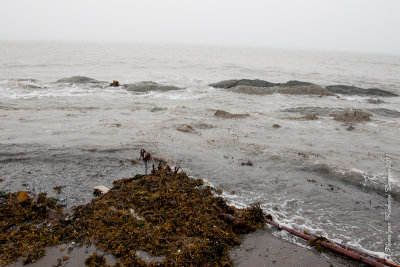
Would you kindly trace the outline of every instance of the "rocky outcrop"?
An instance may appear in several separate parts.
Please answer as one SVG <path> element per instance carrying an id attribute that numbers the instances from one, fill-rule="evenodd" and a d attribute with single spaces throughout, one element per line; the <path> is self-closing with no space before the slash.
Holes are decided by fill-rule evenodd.
<path id="1" fill-rule="evenodd" d="M 175 90 L 179 90 L 183 89 L 175 86 L 171 86 L 163 85 L 153 82 L 149 81 L 143 81 L 145 82 L 140 82 L 132 84 L 127 84 L 125 87 L 126 90 L 134 92 L 141 92 L 143 93 L 153 91 L 162 91 L 160 92 Z"/>
<path id="2" fill-rule="evenodd" d="M 248 79 L 241 79 L 239 80 L 227 80 L 215 83 L 209 84 L 209 86 L 211 86 L 215 88 L 223 88 L 227 89 L 232 88 L 238 86 L 242 86 L 261 87 L 271 87 L 277 85 L 276 83 L 273 83 L 262 80 L 256 79 L 252 80 Z"/>
<path id="3" fill-rule="evenodd" d="M 63 78 L 56 81 L 56 83 L 76 83 L 80 84 L 93 83 L 102 83 L 102 82 L 88 77 L 82 76 L 74 76 L 67 78 Z"/>
<path id="4" fill-rule="evenodd" d="M 337 94 L 352 95 L 361 95 L 359 96 L 371 95 L 387 97 L 391 97 L 398 96 L 398 95 L 391 92 L 375 88 L 365 89 L 353 86 L 339 85 L 334 85 L 330 86 L 327 86 L 324 88 L 330 92 Z"/>
<path id="5" fill-rule="evenodd" d="M 318 85 L 312 83 L 299 81 L 290 81 L 286 83 L 273 83 L 262 80 L 255 80 L 243 79 L 241 80 L 229 80 L 211 84 L 209 85 L 216 88 L 222 88 L 227 89 L 233 92 L 239 93 L 259 95 L 264 95 L 276 93 L 296 95 L 335 95 L 322 87 Z"/>

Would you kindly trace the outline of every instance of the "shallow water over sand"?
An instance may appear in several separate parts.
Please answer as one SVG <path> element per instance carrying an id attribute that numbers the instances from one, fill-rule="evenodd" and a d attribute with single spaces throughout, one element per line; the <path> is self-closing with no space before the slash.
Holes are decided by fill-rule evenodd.
<path id="1" fill-rule="evenodd" d="M 380 253 L 388 246 L 388 225 L 392 230 L 388 254 L 395 259 L 400 260 L 400 157 L 398 137 L 400 127 L 399 98 L 350 96 L 335 97 L 301 96 L 276 94 L 266 95 L 247 95 L 209 87 L 209 83 L 229 78 L 260 78 L 277 82 L 298 79 L 315 82 L 321 85 L 340 83 L 369 87 L 373 86 L 399 93 L 400 80 L 392 75 L 399 67 L 392 58 L 373 56 L 369 57 L 316 53 L 310 58 L 303 54 L 240 49 L 224 51 L 217 48 L 188 48 L 183 51 L 140 47 L 142 54 L 136 54 L 128 47 L 117 52 L 110 47 L 96 46 L 80 48 L 90 54 L 80 52 L 77 46 L 66 46 L 51 48 L 47 58 L 35 58 L 31 52 L 24 58 L 17 55 L 18 48 L 10 48 L 0 70 L 0 174 L 2 190 L 29 190 L 33 192 L 47 191 L 69 206 L 81 204 L 90 200 L 92 187 L 99 184 L 111 186 L 113 181 L 145 170 L 143 164 L 131 165 L 130 160 L 138 158 L 140 147 L 149 150 L 155 156 L 178 162 L 189 175 L 209 180 L 213 185 L 224 190 L 224 195 L 233 205 L 244 205 L 258 201 L 266 211 L 282 223 L 364 249 Z M 108 83 L 54 83 L 57 79 L 82 74 L 100 80 L 118 79 L 124 84 L 148 79 L 163 84 L 185 87 L 176 91 L 136 93 L 120 88 L 107 87 Z M 349 124 L 336 121 L 330 115 L 336 110 L 361 109 L 372 113 L 371 121 L 353 124 L 354 130 L 348 131 Z M 225 119 L 213 116 L 217 109 L 250 116 L 242 118 Z M 54 56 L 58 50 L 71 52 L 72 48 L 82 54 L 82 58 L 72 57 L 65 61 Z M 318 116 L 317 120 L 298 120 L 310 110 Z M 390 174 L 390 215 L 385 187 L 388 183 L 388 170 Z M 207 54 L 207 50 L 219 56 L 205 59 L 200 52 Z M 57 185 L 63 186 L 61 194 L 57 195 L 52 188 Z M 370 71 L 380 69 L 379 75 L 369 77 Z M 370 103 L 370 98 L 385 101 L 379 104 Z M 111 55 L 98 56 L 108 48 Z M 273 64 L 265 62 L 274 58 Z M 331 58 L 331 63 L 321 60 Z M 255 60 L 257 54 L 262 60 Z"/>

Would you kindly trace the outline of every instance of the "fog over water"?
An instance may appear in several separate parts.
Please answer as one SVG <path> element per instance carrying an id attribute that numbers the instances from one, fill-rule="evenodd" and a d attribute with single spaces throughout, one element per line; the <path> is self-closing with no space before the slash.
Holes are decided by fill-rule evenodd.
<path id="1" fill-rule="evenodd" d="M 66 1 L 40 0 L 36 1 L 22 0 L 1 0 L 0 5 L 0 40 L 51 40 L 74 41 L 116 42 L 194 44 L 255 46 L 300 49 L 312 49 L 400 54 L 399 16 L 400 2 L 396 0 L 338 0 L 334 1 L 322 0 L 296 0 L 264 1 L 260 0 L 242 1 L 237 0 L 203 1 L 186 0 L 124 1 L 88 0 L 84 1 L 72 0 Z"/>

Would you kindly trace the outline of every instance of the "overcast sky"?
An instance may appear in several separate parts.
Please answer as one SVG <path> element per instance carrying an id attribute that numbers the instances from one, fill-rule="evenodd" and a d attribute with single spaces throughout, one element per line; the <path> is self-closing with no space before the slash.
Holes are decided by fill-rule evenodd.
<path id="1" fill-rule="evenodd" d="M 400 54 L 400 0 L 241 0 L 145 0 L 141 1 L 129 0 L 0 0 L 0 40 L 47 40 L 135 42 L 144 43 L 177 43 L 223 45 L 236 45 L 290 48 L 387 53 Z"/>

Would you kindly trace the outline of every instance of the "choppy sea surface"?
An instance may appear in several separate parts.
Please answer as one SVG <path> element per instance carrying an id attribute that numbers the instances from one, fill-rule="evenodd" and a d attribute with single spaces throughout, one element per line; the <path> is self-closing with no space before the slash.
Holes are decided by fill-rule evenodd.
<path id="1" fill-rule="evenodd" d="M 377 88 L 400 94 L 400 56 L 357 54 L 315 51 L 298 51 L 257 48 L 125 44 L 0 42 L 0 191 L 28 190 L 33 193 L 45 191 L 57 197 L 69 206 L 82 204 L 90 200 L 93 186 L 100 184 L 112 187 L 112 181 L 144 171 L 143 164 L 132 165 L 129 160 L 138 158 L 140 148 L 145 148 L 155 156 L 179 163 L 189 175 L 205 179 L 224 191 L 223 195 L 234 205 L 241 206 L 257 202 L 279 222 L 299 230 L 304 230 L 400 262 L 400 97 L 360 96 L 330 96 L 269 94 L 265 95 L 249 95 L 213 88 L 208 84 L 222 80 L 247 78 L 282 83 L 291 80 L 307 81 L 323 86 L 339 84 L 352 85 L 364 88 Z M 329 114 L 335 110 L 359 109 L 372 112 L 372 120 L 351 125 L 354 129 L 350 131 L 348 124 L 334 120 Z M 122 85 L 151 80 L 160 84 L 182 87 L 182 90 L 164 91 L 132 92 L 123 87 L 109 87 L 111 80 L 118 80 Z M 243 118 L 226 119 L 213 116 L 216 110 L 250 115 Z M 73 76 L 84 76 L 101 82 L 91 82 L 74 79 L 55 82 Z M 318 120 L 297 119 L 311 111 L 317 113 Z M 61 194 L 54 193 L 53 186 L 63 186 Z M 246 165 L 250 160 L 253 166 Z"/>

